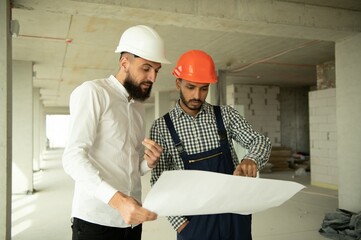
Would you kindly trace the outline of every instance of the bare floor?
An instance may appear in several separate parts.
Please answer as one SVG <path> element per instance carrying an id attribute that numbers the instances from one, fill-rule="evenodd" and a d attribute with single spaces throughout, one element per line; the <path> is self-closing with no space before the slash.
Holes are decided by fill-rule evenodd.
<path id="1" fill-rule="evenodd" d="M 73 182 L 71 178 L 64 173 L 61 164 L 62 149 L 55 149 L 47 152 L 42 166 L 42 170 L 34 174 L 36 192 L 30 195 L 13 195 L 12 208 L 12 239 L 17 240 L 40 240 L 44 239 L 61 240 L 71 239 L 70 220 L 69 218 L 73 191 Z M 281 206 L 264 211 L 253 215 L 253 240 L 302 240 L 306 239 L 311 240 L 326 239 L 318 233 L 320 227 L 325 213 L 335 211 L 338 205 L 337 191 L 311 186 L 309 184 L 309 176 L 295 177 L 293 171 L 285 171 L 261 174 L 261 178 L 268 178 L 292 181 L 296 181 L 307 186 L 301 191 Z M 143 226 L 143 239 L 148 240 L 176 240 L 175 233 L 165 218 L 162 217 L 157 220 L 152 222 L 146 222 Z M 144 196 L 149 190 L 149 174 L 143 177 L 143 182 Z"/>

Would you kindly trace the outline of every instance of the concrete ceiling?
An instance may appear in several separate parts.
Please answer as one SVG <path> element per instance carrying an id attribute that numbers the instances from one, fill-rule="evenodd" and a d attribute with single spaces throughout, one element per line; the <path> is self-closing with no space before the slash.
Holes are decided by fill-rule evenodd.
<path id="1" fill-rule="evenodd" d="M 171 75 L 172 68 L 181 54 L 189 49 L 201 49 L 211 54 L 215 61 L 217 68 L 225 73 L 227 83 L 263 84 L 285 86 L 316 86 L 316 65 L 335 60 L 335 42 L 340 41 L 350 36 L 361 32 L 361 0 L 290 0 L 286 1 L 268 0 L 185 0 L 181 1 L 169 0 L 144 1 L 138 0 L 12 0 L 12 19 L 17 20 L 21 26 L 18 36 L 13 38 L 13 59 L 34 62 L 34 87 L 40 88 L 41 99 L 46 108 L 67 107 L 70 93 L 73 89 L 84 81 L 108 76 L 116 73 L 119 55 L 114 53 L 121 34 L 128 27 L 138 24 L 144 24 L 154 27 L 165 41 L 167 58 L 171 61 L 172 65 L 164 65 L 153 88 L 153 92 L 175 90 L 174 79 Z"/>

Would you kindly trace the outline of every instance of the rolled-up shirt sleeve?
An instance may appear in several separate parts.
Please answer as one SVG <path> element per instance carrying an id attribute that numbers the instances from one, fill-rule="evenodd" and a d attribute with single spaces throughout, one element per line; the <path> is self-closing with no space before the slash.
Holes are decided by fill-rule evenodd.
<path id="1" fill-rule="evenodd" d="M 271 149 L 271 143 L 270 139 L 266 136 L 255 131 L 253 128 L 236 110 L 229 106 L 223 108 L 226 112 L 225 116 L 227 116 L 229 122 L 228 127 L 229 125 L 228 131 L 230 134 L 231 139 L 233 139 L 243 147 L 247 149 L 247 153 L 244 157 L 244 159 L 250 159 L 256 162 L 259 170 L 263 168 L 267 162 L 269 158 Z"/>

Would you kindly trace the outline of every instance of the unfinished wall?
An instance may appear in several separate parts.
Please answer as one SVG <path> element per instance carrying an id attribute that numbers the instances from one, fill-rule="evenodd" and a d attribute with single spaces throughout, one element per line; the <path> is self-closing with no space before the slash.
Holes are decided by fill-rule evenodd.
<path id="1" fill-rule="evenodd" d="M 334 88 L 336 87 L 335 72 L 335 63 L 334 61 L 330 61 L 319 65 L 317 65 L 317 89 L 319 90 L 323 89 Z"/>
<path id="2" fill-rule="evenodd" d="M 253 126 L 255 130 L 269 137 L 271 140 L 273 146 L 280 146 L 281 142 L 280 125 L 280 108 L 279 95 L 280 91 L 279 87 L 269 86 L 245 85 L 237 84 L 227 85 L 227 104 L 232 105 L 239 105 L 243 106 L 244 112 L 244 116 L 249 123 Z"/>
<path id="3" fill-rule="evenodd" d="M 300 88 L 291 87 L 287 88 L 280 88 L 280 105 L 281 113 L 280 111 L 281 121 L 281 146 L 288 147 L 297 152 L 309 153 L 310 149 L 309 142 L 309 118 L 308 101 L 308 97 L 309 87 Z"/>
<path id="4" fill-rule="evenodd" d="M 337 133 L 336 110 L 336 94 L 335 61 L 330 61 L 317 65 L 317 89 L 309 93 L 310 134 L 310 151 L 311 173 L 311 184 L 336 189 L 338 188 L 338 175 L 337 146 Z"/>
<path id="5" fill-rule="evenodd" d="M 331 188 L 337 188 L 338 184 L 338 173 L 337 150 L 337 136 L 336 113 L 336 88 L 329 88 L 329 89 L 313 91 L 309 93 L 309 105 L 310 127 L 310 142 L 311 164 L 311 184 Z"/>

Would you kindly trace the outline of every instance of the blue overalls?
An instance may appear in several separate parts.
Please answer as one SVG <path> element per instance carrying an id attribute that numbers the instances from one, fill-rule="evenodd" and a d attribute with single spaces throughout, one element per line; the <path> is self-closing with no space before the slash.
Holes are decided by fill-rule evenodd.
<path id="1" fill-rule="evenodd" d="M 177 240 L 251 240 L 251 215 L 245 215 L 227 213 L 223 214 L 202 215 L 192 216 L 187 216 L 189 223 L 177 236 Z M 221 111 L 219 106 L 213 106 L 216 117 L 218 133 L 220 137 L 220 147 L 205 152 L 189 155 L 185 152 L 181 141 L 175 130 L 169 114 L 164 115 L 166 124 L 171 134 L 174 143 L 183 161 L 185 169 L 192 170 L 201 170 L 229 174 L 233 174 L 234 166 L 232 159 L 227 137 L 227 133 L 225 129 L 221 115 Z M 234 189 L 230 189 L 230 191 L 234 191 Z"/>

